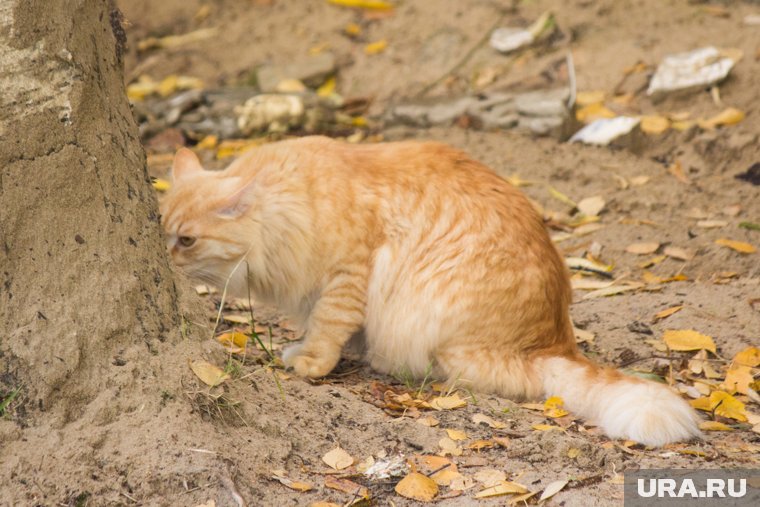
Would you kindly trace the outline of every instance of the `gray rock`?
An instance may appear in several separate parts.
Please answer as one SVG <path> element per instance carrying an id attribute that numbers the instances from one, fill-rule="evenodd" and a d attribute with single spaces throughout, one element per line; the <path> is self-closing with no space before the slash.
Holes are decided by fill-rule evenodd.
<path id="1" fill-rule="evenodd" d="M 314 87 L 320 85 L 328 76 L 336 71 L 336 57 L 331 53 L 326 52 L 315 55 L 283 65 L 264 65 L 257 70 L 257 80 L 259 89 L 265 93 L 270 93 L 275 91 L 278 84 L 285 79 L 298 79 L 308 86 Z"/>
<path id="2" fill-rule="evenodd" d="M 519 127 L 522 128 L 527 129 L 538 135 L 550 135 L 554 136 L 555 132 L 562 130 L 564 122 L 564 118 L 556 116 L 537 117 L 525 116 L 520 116 L 519 121 Z"/>
<path id="3" fill-rule="evenodd" d="M 450 124 L 468 111 L 468 108 L 473 104 L 473 99 L 469 97 L 464 97 L 453 102 L 448 102 L 436 104 L 430 107 L 427 112 L 427 118 L 430 124 L 437 125 L 443 125 Z"/>
<path id="4" fill-rule="evenodd" d="M 564 88 L 547 91 L 539 91 L 520 94 L 515 97 L 515 102 L 517 110 L 521 115 L 542 117 L 547 116 L 564 116 L 568 114 L 567 104 L 569 97 L 569 89 Z"/>
<path id="5" fill-rule="evenodd" d="M 415 104 L 402 104 L 394 107 L 391 116 L 391 120 L 401 124 L 420 127 L 425 127 L 429 126 L 428 116 L 429 107 Z"/>

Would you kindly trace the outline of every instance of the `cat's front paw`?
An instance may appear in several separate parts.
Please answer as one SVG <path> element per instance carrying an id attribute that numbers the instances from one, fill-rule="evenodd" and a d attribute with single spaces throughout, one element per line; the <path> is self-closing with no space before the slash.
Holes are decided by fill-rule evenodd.
<path id="1" fill-rule="evenodd" d="M 291 368 L 300 376 L 314 378 L 326 376 L 335 366 L 338 360 L 326 356 L 312 353 L 308 350 L 304 350 L 303 344 L 298 344 L 287 348 L 283 353 L 282 359 L 286 367 Z"/>

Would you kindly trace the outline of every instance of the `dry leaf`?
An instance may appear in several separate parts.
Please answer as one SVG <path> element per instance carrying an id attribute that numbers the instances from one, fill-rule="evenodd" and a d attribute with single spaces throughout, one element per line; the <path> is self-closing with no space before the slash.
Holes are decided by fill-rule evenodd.
<path id="1" fill-rule="evenodd" d="M 684 305 L 679 305 L 661 311 L 655 314 L 653 321 L 654 322 L 664 319 L 678 312 L 684 308 Z"/>
<path id="2" fill-rule="evenodd" d="M 524 486 L 518 483 L 507 481 L 503 481 L 496 485 L 485 489 L 474 495 L 475 498 L 486 498 L 511 494 L 520 494 L 527 493 L 528 489 Z"/>
<path id="3" fill-rule="evenodd" d="M 760 349 L 756 347 L 748 347 L 735 355 L 733 359 L 733 363 L 739 365 L 752 367 L 756 367 L 760 366 Z"/>
<path id="4" fill-rule="evenodd" d="M 576 343 L 593 343 L 595 336 L 595 334 L 589 331 L 580 329 L 575 327 L 574 326 L 573 330 L 576 341 Z"/>
<path id="5" fill-rule="evenodd" d="M 430 406 L 434 409 L 439 410 L 450 410 L 463 407 L 467 405 L 466 401 L 460 398 L 458 393 L 454 393 L 453 395 L 433 398 L 430 402 Z"/>
<path id="6" fill-rule="evenodd" d="M 548 191 L 551 197 L 573 208 L 577 208 L 577 204 L 571 199 L 568 196 L 557 190 L 553 187 L 548 187 Z"/>
<path id="7" fill-rule="evenodd" d="M 639 268 L 645 269 L 653 266 L 660 263 L 666 259 L 668 257 L 665 255 L 660 255 L 638 264 Z"/>
<path id="8" fill-rule="evenodd" d="M 652 242 L 646 243 L 637 243 L 631 244 L 626 247 L 626 252 L 627 252 L 639 255 L 648 255 L 653 253 L 657 251 L 660 247 L 660 243 Z"/>
<path id="9" fill-rule="evenodd" d="M 584 300 L 597 298 L 602 297 L 606 297 L 616 295 L 626 292 L 641 289 L 645 284 L 631 284 L 629 285 L 614 285 L 606 288 L 593 291 L 586 294 L 583 298 Z"/>
<path id="10" fill-rule="evenodd" d="M 291 480 L 282 473 L 275 473 L 272 477 L 272 479 L 276 480 L 287 487 L 294 490 L 301 492 L 305 492 L 311 490 L 312 486 L 307 483 L 298 481 Z"/>
<path id="11" fill-rule="evenodd" d="M 588 124 L 600 119 L 604 119 L 615 118 L 616 114 L 601 103 L 594 103 L 582 107 L 576 111 L 576 119 L 584 124 Z"/>
<path id="12" fill-rule="evenodd" d="M 449 488 L 454 491 L 464 491 L 471 488 L 475 486 L 475 482 L 472 478 L 468 477 L 461 476 L 452 480 L 453 481 L 449 484 Z"/>
<path id="13" fill-rule="evenodd" d="M 468 438 L 467 434 L 464 432 L 459 430 L 453 429 L 445 429 L 446 432 L 449 438 L 454 441 L 460 441 L 467 440 Z"/>
<path id="14" fill-rule="evenodd" d="M 218 29 L 214 27 L 210 28 L 205 28 L 180 35 L 171 35 L 159 38 L 151 37 L 137 42 L 137 49 L 141 52 L 149 49 L 162 48 L 171 48 L 181 46 L 189 43 L 202 41 L 217 36 Z"/>
<path id="15" fill-rule="evenodd" d="M 219 385 L 231 376 L 218 367 L 204 360 L 196 360 L 189 363 L 191 369 L 199 379 L 207 385 L 213 387 Z"/>
<path id="16" fill-rule="evenodd" d="M 347 493 L 351 495 L 355 498 L 359 497 L 367 499 L 369 498 L 369 492 L 367 488 L 350 480 L 346 479 L 337 478 L 330 475 L 325 475 L 324 482 L 325 487 Z"/>
<path id="17" fill-rule="evenodd" d="M 693 259 L 695 255 L 692 251 L 686 249 L 675 247 L 669 246 L 664 249 L 663 253 L 666 256 L 680 260 L 687 261 Z"/>
<path id="18" fill-rule="evenodd" d="M 327 465 L 336 470 L 341 470 L 353 465 L 354 459 L 346 451 L 339 447 L 337 447 L 330 451 L 323 456 L 322 459 Z"/>
<path id="19" fill-rule="evenodd" d="M 224 315 L 222 318 L 224 321 L 236 324 L 250 324 L 250 319 L 248 316 L 231 314 L 232 315 Z"/>
<path id="20" fill-rule="evenodd" d="M 754 381 L 754 380 L 750 366 L 732 365 L 727 372 L 721 388 L 730 393 L 738 392 L 742 394 L 747 394 L 751 385 Z"/>
<path id="21" fill-rule="evenodd" d="M 602 210 L 606 204 L 604 199 L 600 196 L 594 196 L 592 197 L 585 198 L 578 202 L 577 206 L 580 212 L 588 216 L 597 216 Z"/>
<path id="22" fill-rule="evenodd" d="M 666 330 L 662 338 L 670 349 L 676 351 L 688 351 L 704 349 L 716 354 L 716 347 L 712 337 L 700 333 L 694 330 Z"/>
<path id="23" fill-rule="evenodd" d="M 569 413 L 563 409 L 564 403 L 563 398 L 556 396 L 552 396 L 545 401 L 543 411 L 545 416 L 552 418 L 557 418 L 566 416 Z"/>
<path id="24" fill-rule="evenodd" d="M 417 418 L 417 423 L 421 424 L 425 426 L 432 427 L 438 426 L 439 422 L 439 420 L 431 416 L 425 416 L 427 417 L 422 417 L 418 419 Z"/>
<path id="25" fill-rule="evenodd" d="M 640 128 L 644 133 L 651 134 L 660 134 L 666 131 L 670 126 L 670 121 L 668 118 L 660 116 L 641 116 Z"/>
<path id="26" fill-rule="evenodd" d="M 558 426 L 556 426 L 545 424 L 537 424 L 532 426 L 533 429 L 537 431 L 552 431 L 556 430 L 560 431 L 564 431 L 564 429 Z"/>
<path id="27" fill-rule="evenodd" d="M 477 472 L 473 477 L 477 481 L 483 484 L 486 488 L 495 486 L 506 480 L 506 473 L 500 470 L 494 469 L 484 469 Z"/>
<path id="28" fill-rule="evenodd" d="M 245 334 L 236 330 L 235 331 L 224 333 L 218 336 L 217 339 L 221 344 L 227 347 L 233 346 L 244 349 L 247 345 L 249 339 L 248 335 Z"/>
<path id="29" fill-rule="evenodd" d="M 699 428 L 703 431 L 733 431 L 733 428 L 723 423 L 716 421 L 704 421 L 699 424 Z"/>
<path id="30" fill-rule="evenodd" d="M 748 421 L 744 404 L 729 394 L 723 391 L 713 391 L 709 397 L 705 397 L 689 401 L 690 405 L 696 409 L 714 413 L 719 416 L 731 418 L 741 422 Z"/>
<path id="31" fill-rule="evenodd" d="M 728 222 L 720 220 L 701 220 L 697 222 L 697 226 L 703 228 L 721 228 L 727 226 Z"/>
<path id="32" fill-rule="evenodd" d="M 559 480 L 551 483 L 545 488 L 539 499 L 539 502 L 545 501 L 553 496 L 564 488 L 568 484 L 569 480 Z"/>
<path id="33" fill-rule="evenodd" d="M 460 456 L 462 453 L 462 449 L 457 445 L 455 441 L 448 437 L 443 437 L 439 442 L 439 447 L 443 450 L 439 454 L 443 456 L 450 454 L 454 456 Z"/>
<path id="34" fill-rule="evenodd" d="M 630 179 L 630 184 L 633 186 L 642 186 L 646 184 L 650 179 L 650 177 L 648 176 L 643 175 L 639 176 L 636 176 Z"/>
<path id="35" fill-rule="evenodd" d="M 168 181 L 160 178 L 157 178 L 153 180 L 152 185 L 155 190 L 160 192 L 164 192 L 170 189 L 171 185 Z"/>
<path id="36" fill-rule="evenodd" d="M 447 467 L 433 474 L 430 478 L 434 480 L 438 486 L 449 486 L 451 482 L 463 476 L 453 467 Z"/>
<path id="37" fill-rule="evenodd" d="M 429 502 L 433 500 L 438 493 L 438 486 L 433 480 L 426 476 L 416 472 L 412 472 L 402 479 L 394 488 L 397 493 L 402 496 L 408 498 L 423 502 Z"/>
<path id="38" fill-rule="evenodd" d="M 575 101 L 578 106 L 587 106 L 593 104 L 602 103 L 605 98 L 605 92 L 600 90 L 594 91 L 578 91 L 576 95 L 576 101 Z"/>
<path id="39" fill-rule="evenodd" d="M 735 108 L 730 107 L 718 114 L 706 120 L 702 120 L 697 122 L 700 128 L 709 130 L 719 126 L 725 126 L 737 124 L 745 118 L 744 112 Z"/>
<path id="40" fill-rule="evenodd" d="M 309 503 L 309 507 L 343 507 L 341 506 L 343 505 L 332 502 L 326 501 L 317 501 L 319 502 L 314 502 L 310 504 Z"/>
<path id="41" fill-rule="evenodd" d="M 472 420 L 475 424 L 479 424 L 483 423 L 488 425 L 490 427 L 496 429 L 502 429 L 508 426 L 504 423 L 495 419 L 483 414 L 480 413 L 473 415 Z"/>
<path id="42" fill-rule="evenodd" d="M 391 10 L 395 6 L 391 3 L 383 0 L 326 0 L 330 3 L 336 5 L 345 7 L 358 8 L 372 10 Z"/>
<path id="43" fill-rule="evenodd" d="M 369 55 L 373 55 L 381 53 L 386 49 L 388 44 L 385 39 L 382 39 L 366 45 L 364 49 L 365 54 Z"/>
<path id="44" fill-rule="evenodd" d="M 680 181 L 687 184 L 691 182 L 690 181 L 685 174 L 681 162 L 678 160 L 670 164 L 667 169 L 669 173 L 676 177 Z"/>
<path id="45" fill-rule="evenodd" d="M 752 245 L 748 243 L 721 238 L 715 241 L 716 244 L 730 248 L 736 251 L 744 254 L 748 254 L 755 253 L 757 249 Z"/>

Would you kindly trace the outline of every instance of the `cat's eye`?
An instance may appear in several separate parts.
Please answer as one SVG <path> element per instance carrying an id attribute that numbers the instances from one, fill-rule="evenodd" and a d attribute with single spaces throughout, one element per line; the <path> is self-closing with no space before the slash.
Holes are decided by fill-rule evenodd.
<path id="1" fill-rule="evenodd" d="M 186 248 L 191 246 L 196 242 L 196 238 L 195 237 L 187 236 L 179 236 L 178 241 L 179 245 Z"/>

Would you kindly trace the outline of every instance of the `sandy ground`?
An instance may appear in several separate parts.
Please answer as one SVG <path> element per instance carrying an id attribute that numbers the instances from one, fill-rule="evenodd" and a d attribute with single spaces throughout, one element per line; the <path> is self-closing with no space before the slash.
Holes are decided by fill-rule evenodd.
<path id="1" fill-rule="evenodd" d="M 733 1 L 715 3 L 641 1 L 512 2 L 516 8 L 499 11 L 500 1 L 404 1 L 389 15 L 368 14 L 318 1 L 271 1 L 133 0 L 119 3 L 129 23 L 128 79 L 144 74 L 157 80 L 173 73 L 201 78 L 209 88 L 244 84 L 257 66 L 303 58 L 315 47 L 326 48 L 338 57 L 337 91 L 345 97 L 372 97 L 369 118 L 378 117 L 393 103 L 408 99 L 452 69 L 475 46 L 473 56 L 428 93 L 432 96 L 456 96 L 470 90 L 473 76 L 487 68 L 499 68 L 496 79 L 483 90 L 526 90 L 552 87 L 561 78 L 553 69 L 572 50 L 579 91 L 605 90 L 610 96 L 628 68 L 639 62 L 654 66 L 667 54 L 708 45 L 741 49 L 745 55 L 720 88 L 720 106 L 706 89 L 653 102 L 639 92 L 631 108 L 644 114 L 685 112 L 708 117 L 731 105 L 747 114 L 740 124 L 707 132 L 699 129 L 644 136 L 637 150 L 589 147 L 511 130 L 486 132 L 454 126 L 427 129 L 377 126 L 384 140 L 415 138 L 439 140 L 460 147 L 504 176 L 531 181 L 522 189 L 550 215 L 569 214 L 573 208 L 551 197 L 550 186 L 576 201 L 598 195 L 606 201 L 597 230 L 561 241 L 560 246 L 568 256 L 582 256 L 592 248 L 600 259 L 614 266 L 614 279 L 645 282 L 645 270 L 663 279 L 682 273 L 687 280 L 645 285 L 642 289 L 607 297 L 584 299 L 590 291 L 577 290 L 571 312 L 576 326 L 595 335 L 581 347 L 599 362 L 662 375 L 688 386 L 704 375 L 689 373 L 687 361 L 695 352 L 674 353 L 671 361 L 654 347 L 668 329 L 694 329 L 713 338 L 718 348 L 712 363 L 722 377 L 734 354 L 760 341 L 760 253 L 743 254 L 715 243 L 721 237 L 760 246 L 760 232 L 738 227 L 741 222 L 760 222 L 760 187 L 734 177 L 760 160 L 756 77 L 760 71 L 758 26 L 744 25 L 744 16 L 760 13 L 756 3 Z M 639 468 L 757 468 L 760 438 L 750 425 L 719 417 L 735 430 L 706 433 L 703 440 L 653 450 L 608 440 L 592 427 L 568 417 L 556 420 L 506 399 L 461 391 L 466 407 L 442 411 L 390 410 L 382 393 L 390 386 L 429 399 L 438 394 L 427 383 L 377 375 L 359 362 L 346 359 L 332 376 L 317 382 L 304 381 L 275 368 L 259 353 L 233 358 L 210 336 L 219 294 L 200 296 L 209 320 L 191 323 L 204 337 L 202 358 L 231 370 L 234 378 L 212 391 L 202 387 L 187 368 L 181 385 L 165 385 L 166 396 L 148 407 L 177 424 L 177 433 L 189 450 L 181 457 L 182 471 L 172 478 L 172 460 L 146 448 L 135 468 L 160 468 L 164 484 L 104 485 L 91 496 L 94 506 L 108 501 L 147 505 L 236 505 L 234 490 L 250 505 L 305 505 L 322 500 L 344 505 L 360 497 L 328 487 L 332 476 L 345 477 L 368 488 L 375 505 L 415 505 L 393 491 L 398 478 L 371 480 L 357 471 L 360 462 L 439 453 L 446 428 L 465 431 L 461 456 L 451 458 L 463 476 L 472 479 L 479 471 L 495 469 L 537 493 L 555 480 L 570 480 L 546 505 L 582 506 L 623 505 L 621 473 Z M 555 12 L 560 32 L 551 43 L 507 57 L 478 42 L 494 24 L 525 26 L 549 8 Z M 211 26 L 219 30 L 212 39 L 138 54 L 135 43 L 149 36 L 180 34 Z M 271 327 L 275 352 L 298 334 L 271 309 L 255 308 L 258 330 Z M 475 500 L 483 485 L 478 482 L 461 494 L 443 485 L 435 502 L 444 505 L 503 505 L 510 497 Z M 322 456 L 339 445 L 356 460 L 352 467 L 336 473 L 322 461 Z M 667 258 L 644 270 L 640 263 L 658 256 L 667 245 L 694 253 L 689 261 Z M 276 470 L 312 487 L 304 493 L 271 479 Z M 638 255 L 625 251 L 631 243 L 660 242 L 658 253 Z M 471 421 L 480 412 L 506 424 L 499 430 Z M 365 44 L 385 38 L 389 46 L 380 54 L 366 55 Z M 227 302 L 224 315 L 246 315 L 244 302 Z M 679 312 L 655 322 L 655 313 L 682 304 Z M 357 39 L 342 33 L 349 22 L 362 27 Z M 679 160 L 686 178 L 678 179 L 667 168 Z M 226 471 L 217 475 L 201 472 L 212 462 Z M 760 413 L 758 404 L 739 394 L 751 412 Z M 561 427 L 559 431 L 536 431 L 537 423 Z M 440 422 L 427 428 L 419 420 L 432 415 Z M 715 228 L 700 227 L 698 220 L 720 221 Z M 114 494 L 119 488 L 136 501 Z M 477 450 L 478 440 L 491 443 Z"/>

